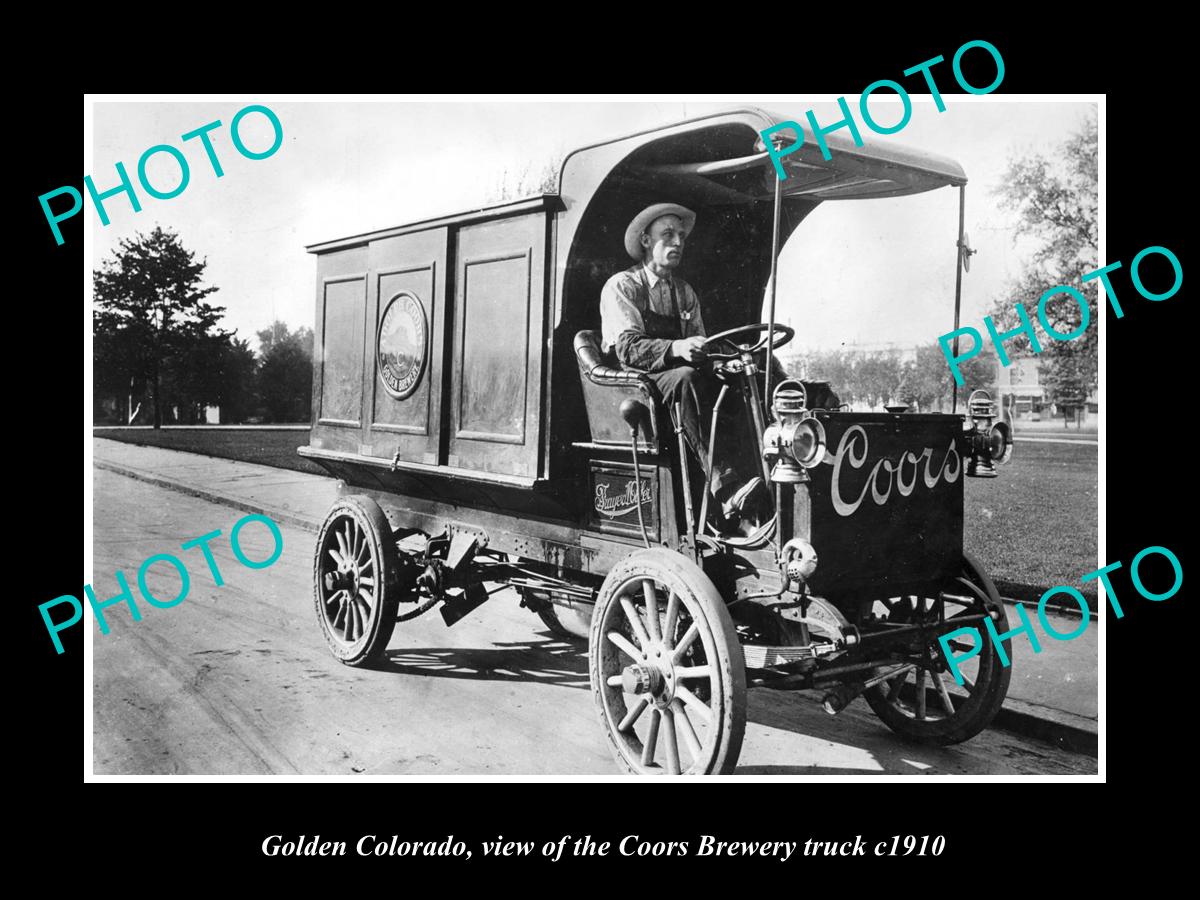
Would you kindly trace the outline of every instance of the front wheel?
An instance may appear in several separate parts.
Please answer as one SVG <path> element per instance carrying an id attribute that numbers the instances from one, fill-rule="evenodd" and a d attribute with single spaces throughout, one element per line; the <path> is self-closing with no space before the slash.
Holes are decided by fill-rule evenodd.
<path id="1" fill-rule="evenodd" d="M 637 774 L 731 774 L 736 765 L 745 730 L 746 714 L 745 665 L 733 622 L 716 587 L 698 566 L 673 551 L 657 548 L 636 552 L 621 562 L 606 577 L 593 613 L 589 641 L 590 681 L 600 716 L 619 766 Z"/>
<path id="2" fill-rule="evenodd" d="M 865 691 L 864 697 L 874 712 L 891 730 L 919 742 L 944 745 L 970 740 L 990 724 L 1003 704 L 1011 678 L 1011 666 L 1004 666 L 980 619 L 963 624 L 977 628 L 983 645 L 979 654 L 959 665 L 964 684 L 957 685 L 937 637 L 912 644 L 899 662 L 909 666 L 904 672 Z M 995 586 L 975 558 L 965 553 L 961 572 L 935 599 L 915 596 L 895 598 L 887 602 L 886 622 L 902 625 L 928 624 L 941 635 L 954 630 L 954 618 L 990 614 L 999 632 L 1007 631 L 1007 616 Z M 973 646 L 956 638 L 951 649 L 958 655 Z"/>

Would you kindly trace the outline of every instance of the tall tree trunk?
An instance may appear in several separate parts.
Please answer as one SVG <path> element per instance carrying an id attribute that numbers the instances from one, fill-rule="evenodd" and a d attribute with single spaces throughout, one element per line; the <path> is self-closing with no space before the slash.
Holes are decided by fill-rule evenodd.
<path id="1" fill-rule="evenodd" d="M 162 414 L 160 398 L 160 376 L 157 361 L 154 367 L 152 386 L 153 412 L 153 425 L 154 429 L 161 429 L 162 425 Z"/>

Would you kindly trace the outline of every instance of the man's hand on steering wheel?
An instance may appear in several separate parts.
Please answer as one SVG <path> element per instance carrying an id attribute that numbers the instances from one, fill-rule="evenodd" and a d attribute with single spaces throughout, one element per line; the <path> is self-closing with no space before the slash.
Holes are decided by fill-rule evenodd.
<path id="1" fill-rule="evenodd" d="M 708 360 L 708 355 L 705 349 L 706 339 L 700 335 L 673 341 L 670 348 L 670 355 L 675 359 L 681 360 L 690 364 L 698 364 Z"/>

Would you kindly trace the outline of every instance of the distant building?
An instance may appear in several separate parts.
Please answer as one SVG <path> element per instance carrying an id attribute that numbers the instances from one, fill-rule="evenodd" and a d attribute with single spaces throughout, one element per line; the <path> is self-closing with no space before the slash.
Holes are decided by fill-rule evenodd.
<path id="1" fill-rule="evenodd" d="M 1000 383 L 1001 392 L 1006 395 L 1008 407 L 1016 417 L 1038 419 L 1047 411 L 1048 401 L 1046 388 L 1040 382 L 1041 363 L 1037 356 L 1015 359 L 1009 367 L 1000 367 Z"/>
<path id="2" fill-rule="evenodd" d="M 1014 359 L 1011 365 L 1000 369 L 1000 391 L 1004 398 L 1004 404 L 1016 420 L 1035 421 L 1052 418 L 1062 418 L 1064 413 L 1058 404 L 1050 402 L 1047 387 L 1041 383 L 1042 359 L 1037 356 Z M 1080 407 L 1071 409 L 1074 420 L 1081 424 L 1098 413 L 1098 397 L 1094 388 Z"/>

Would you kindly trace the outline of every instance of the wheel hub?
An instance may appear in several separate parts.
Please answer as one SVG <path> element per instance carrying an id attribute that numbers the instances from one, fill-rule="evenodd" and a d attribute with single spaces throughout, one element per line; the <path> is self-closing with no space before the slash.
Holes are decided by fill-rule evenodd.
<path id="1" fill-rule="evenodd" d="M 324 578 L 326 590 L 331 592 L 344 590 L 356 592 L 358 584 L 358 571 L 340 567 L 336 570 L 325 574 Z"/>
<path id="2" fill-rule="evenodd" d="M 646 647 L 643 654 L 643 662 L 626 666 L 622 673 L 622 685 L 626 692 L 637 695 L 645 695 L 660 708 L 669 706 L 675 695 L 674 687 L 677 679 L 671 653 L 661 641 L 652 641 Z"/>
<path id="3" fill-rule="evenodd" d="M 622 683 L 626 692 L 637 695 L 645 693 L 655 694 L 661 691 L 663 680 L 662 674 L 657 668 L 638 665 L 632 665 L 625 668 L 622 674 Z"/>

